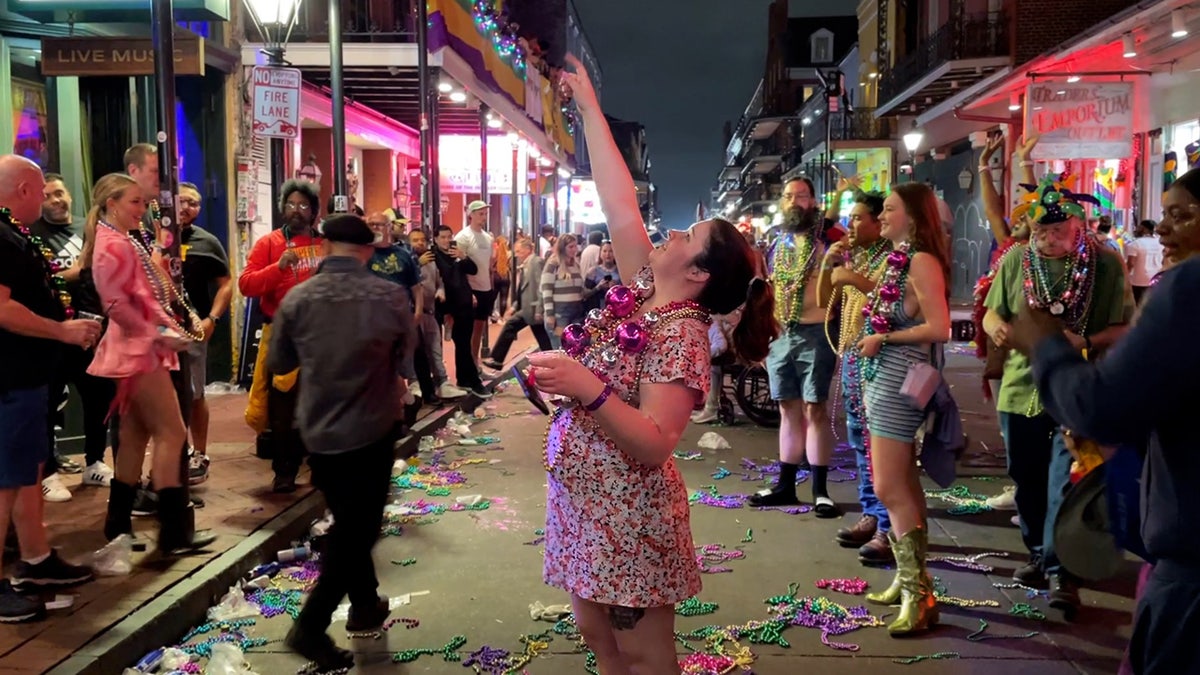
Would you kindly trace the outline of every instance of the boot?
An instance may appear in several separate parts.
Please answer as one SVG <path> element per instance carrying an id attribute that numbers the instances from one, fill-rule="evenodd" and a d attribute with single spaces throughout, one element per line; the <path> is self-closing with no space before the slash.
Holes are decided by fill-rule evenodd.
<path id="1" fill-rule="evenodd" d="M 897 571 L 889 587 L 881 592 L 873 593 L 869 593 L 865 596 L 869 602 L 882 605 L 892 605 L 898 603 L 901 598 L 901 572 L 898 565 Z M 886 535 L 894 554 L 898 554 L 897 548 L 898 544 L 893 532 L 889 531 Z"/>
<path id="2" fill-rule="evenodd" d="M 835 537 L 839 544 L 844 547 L 859 547 L 870 541 L 876 534 L 878 526 L 878 520 L 876 516 L 864 514 L 853 526 L 842 528 L 837 531 Z"/>
<path id="3" fill-rule="evenodd" d="M 867 565 L 893 564 L 895 560 L 890 541 L 886 533 L 877 531 L 870 541 L 861 546 L 857 551 L 860 563 Z"/>
<path id="4" fill-rule="evenodd" d="M 937 623 L 939 614 L 932 581 L 926 568 L 926 558 L 928 546 L 928 536 L 925 528 L 915 528 L 898 539 L 893 538 L 893 549 L 897 563 L 901 605 L 896 618 L 887 628 L 891 636 L 904 636 L 926 631 Z"/>
<path id="5" fill-rule="evenodd" d="M 137 486 L 127 484 L 113 478 L 110 483 L 110 496 L 108 501 L 104 532 L 106 539 L 110 541 L 123 534 L 132 534 L 132 512 L 137 493 Z"/>
<path id="6" fill-rule="evenodd" d="M 195 531 L 194 512 L 189 502 L 186 489 L 181 487 L 159 489 L 159 509 L 158 513 L 160 525 L 158 541 L 160 551 L 165 555 L 176 555 L 200 550 L 214 542 L 217 537 L 209 530 Z"/>

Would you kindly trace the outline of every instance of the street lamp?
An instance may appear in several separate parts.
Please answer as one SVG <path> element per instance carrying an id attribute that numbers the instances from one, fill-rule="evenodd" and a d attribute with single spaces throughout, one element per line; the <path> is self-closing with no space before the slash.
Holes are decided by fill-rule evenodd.
<path id="1" fill-rule="evenodd" d="M 286 45 L 297 19 L 301 0 L 242 0 L 264 44 L 263 52 L 268 58 L 267 65 L 273 67 L 281 67 L 285 65 L 284 56 Z M 284 139 L 272 137 L 270 141 L 271 173 L 272 195 L 276 195 L 285 180 L 285 162 Z M 280 229 L 283 225 L 283 216 L 276 206 L 272 206 L 272 229 Z"/>
<path id="2" fill-rule="evenodd" d="M 912 171 L 915 172 L 915 153 L 919 148 L 923 140 L 923 132 L 919 129 L 916 121 L 914 120 L 912 125 L 912 129 L 902 137 L 903 143 L 909 154 L 909 160 L 912 165 Z M 910 181 L 915 180 L 915 175 L 910 172 Z"/>

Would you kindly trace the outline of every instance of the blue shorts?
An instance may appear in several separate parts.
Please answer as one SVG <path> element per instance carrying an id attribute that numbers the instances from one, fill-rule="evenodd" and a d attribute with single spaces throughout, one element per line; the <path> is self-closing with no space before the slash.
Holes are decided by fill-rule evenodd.
<path id="1" fill-rule="evenodd" d="M 809 403 L 820 403 L 827 400 L 836 366 L 836 355 L 826 339 L 824 323 L 812 324 L 792 324 L 786 327 L 777 339 L 771 343 L 765 366 L 768 373 L 771 397 L 776 401 L 801 399 Z"/>
<path id="2" fill-rule="evenodd" d="M 40 466 L 48 459 L 50 454 L 48 424 L 49 407 L 48 386 L 29 389 L 19 389 L 0 393 L 0 489 L 13 489 L 36 485 Z"/>

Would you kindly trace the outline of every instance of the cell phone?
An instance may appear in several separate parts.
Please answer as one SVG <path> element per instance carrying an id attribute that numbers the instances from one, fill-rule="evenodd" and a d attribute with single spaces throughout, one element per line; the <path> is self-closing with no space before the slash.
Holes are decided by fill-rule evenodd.
<path id="1" fill-rule="evenodd" d="M 457 247 L 457 242 L 453 240 L 452 240 L 449 245 L 450 250 L 451 249 L 456 249 Z"/>
<path id="2" fill-rule="evenodd" d="M 607 275 L 604 278 L 605 281 L 612 281 L 613 278 L 611 274 Z"/>
<path id="3" fill-rule="evenodd" d="M 550 416 L 550 409 L 541 394 L 541 392 L 531 385 L 526 374 L 522 372 L 518 366 L 514 365 L 511 369 L 511 372 L 520 386 L 525 396 L 533 406 L 539 410 L 544 415 Z"/>

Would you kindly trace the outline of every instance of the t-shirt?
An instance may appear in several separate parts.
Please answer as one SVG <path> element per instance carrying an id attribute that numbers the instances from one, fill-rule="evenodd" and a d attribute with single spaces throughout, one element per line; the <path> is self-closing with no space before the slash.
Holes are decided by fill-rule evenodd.
<path id="1" fill-rule="evenodd" d="M 1126 323 L 1125 275 L 1121 258 L 1106 247 L 1096 246 L 1096 253 L 1094 286 L 1092 290 L 1091 307 L 1084 331 L 1085 336 L 1094 335 L 1113 325 Z M 1001 386 L 997 402 L 997 411 L 1032 417 L 1042 414 L 1042 406 L 1037 395 L 1031 364 L 1027 357 L 1016 350 L 1010 350 L 1004 366 Z M 1024 290 L 1023 262 L 1028 245 L 1020 244 L 1012 247 L 1002 260 L 985 301 L 985 307 L 996 312 L 1002 320 L 1009 322 L 1027 306 Z M 1060 279 L 1066 271 L 1066 258 L 1045 260 L 1050 280 Z"/>
<path id="2" fill-rule="evenodd" d="M 219 287 L 218 280 L 230 276 L 228 257 L 223 247 L 215 236 L 199 227 L 193 226 L 183 228 L 181 235 L 181 255 L 184 287 L 198 316 L 203 319 L 211 315 L 213 302 Z"/>
<path id="3" fill-rule="evenodd" d="M 51 289 L 48 278 L 48 272 L 40 252 L 10 225 L 7 218 L 0 216 L 0 285 L 9 288 L 11 300 L 24 306 L 35 314 L 58 322 L 65 318 L 63 308 Z M 55 372 L 59 355 L 59 344 L 50 340 L 19 335 L 0 328 L 0 354 L 4 355 L 4 365 L 0 369 L 0 392 L 40 387 L 48 384 Z"/>
<path id="4" fill-rule="evenodd" d="M 1137 238 L 1126 247 L 1126 256 L 1130 269 L 1130 283 L 1136 287 L 1150 287 L 1152 278 L 1161 271 L 1163 263 L 1163 247 L 1156 236 L 1144 236 Z"/>
<path id="5" fill-rule="evenodd" d="M 486 231 L 476 231 L 469 227 L 466 227 L 457 233 L 454 239 L 459 247 L 463 248 L 475 264 L 478 270 L 476 274 L 467 277 L 470 288 L 474 291 L 483 292 L 492 291 L 491 269 L 490 265 L 492 253 L 492 236 Z"/>
<path id="6" fill-rule="evenodd" d="M 76 219 L 66 224 L 51 223 L 42 218 L 29 224 L 30 231 L 44 240 L 48 248 L 55 253 L 56 259 L 64 269 L 71 267 L 82 253 L 85 237 L 85 221 Z"/>
<path id="7" fill-rule="evenodd" d="M 393 282 L 401 286 L 405 291 L 410 303 L 416 303 L 412 288 L 421 282 L 421 275 L 418 264 L 410 252 L 402 247 L 394 245 L 386 248 L 375 248 L 367 267 L 377 276 Z"/>

